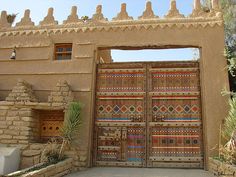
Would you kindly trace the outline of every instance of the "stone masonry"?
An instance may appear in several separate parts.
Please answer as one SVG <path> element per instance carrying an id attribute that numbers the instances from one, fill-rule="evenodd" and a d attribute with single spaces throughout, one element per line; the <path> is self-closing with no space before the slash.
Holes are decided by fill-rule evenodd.
<path id="1" fill-rule="evenodd" d="M 32 88 L 32 86 L 23 80 L 19 79 L 17 84 L 13 89 L 11 93 L 10 93 L 6 99 L 6 101 L 13 102 L 37 102 L 37 100 L 33 93 Z"/>
<path id="2" fill-rule="evenodd" d="M 70 88 L 70 87 L 66 81 L 59 81 L 53 89 L 49 97 L 48 98 L 48 102 L 52 104 L 52 106 L 61 106 L 65 105 L 70 102 L 73 101 L 73 94 Z"/>
<path id="3" fill-rule="evenodd" d="M 51 165 L 50 165 L 46 167 L 35 171 L 29 172 L 21 176 L 28 177 L 53 177 L 60 177 L 65 176 L 65 175 L 70 173 L 73 169 L 73 160 L 74 159 L 70 158 L 68 159 L 67 159 L 58 163 Z M 19 176 L 23 173 L 27 171 L 29 169 L 27 169 L 19 171 L 6 175 L 6 177 L 12 177 Z"/>
<path id="4" fill-rule="evenodd" d="M 39 163 L 41 154 L 45 144 L 38 143 L 40 135 L 40 122 L 38 112 L 37 110 L 65 110 L 68 103 L 73 100 L 73 94 L 70 87 L 66 81 L 59 81 L 54 88 L 51 93 L 49 97 L 48 102 L 44 103 L 39 103 L 33 93 L 32 86 L 24 80 L 19 80 L 16 85 L 9 94 L 5 101 L 0 101 L 0 143 L 9 146 L 20 147 L 21 151 L 21 168 L 26 168 Z M 78 150 L 73 150 L 68 146 L 65 154 L 69 157 L 73 157 L 77 162 L 75 165 L 82 165 L 78 163 L 80 158 L 78 155 Z"/>

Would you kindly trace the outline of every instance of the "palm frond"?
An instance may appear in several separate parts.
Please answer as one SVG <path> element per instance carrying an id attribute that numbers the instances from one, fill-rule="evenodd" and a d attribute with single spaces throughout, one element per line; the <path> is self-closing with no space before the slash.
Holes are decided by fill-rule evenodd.
<path id="1" fill-rule="evenodd" d="M 232 137 L 236 129 L 236 98 L 232 98 L 229 102 L 230 107 L 229 114 L 225 120 L 225 121 L 222 133 L 223 137 L 227 140 L 230 140 Z"/>
<path id="2" fill-rule="evenodd" d="M 62 138 L 69 142 L 73 141 L 78 135 L 79 128 L 82 123 L 81 114 L 81 103 L 77 102 L 71 102 L 69 105 L 68 109 L 65 114 L 65 119 L 63 125 L 61 129 L 61 134 Z"/>

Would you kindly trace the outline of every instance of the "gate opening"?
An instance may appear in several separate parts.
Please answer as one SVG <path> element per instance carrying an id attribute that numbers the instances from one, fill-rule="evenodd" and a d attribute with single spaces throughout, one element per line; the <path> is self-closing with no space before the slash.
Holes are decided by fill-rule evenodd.
<path id="1" fill-rule="evenodd" d="M 108 49 L 103 49 L 99 50 L 99 57 L 100 63 L 115 62 L 145 62 L 166 61 L 195 61 L 199 59 L 200 57 L 200 52 L 199 48 L 190 47 L 188 48 L 163 48 L 165 49 L 147 48 L 148 49 L 143 48 L 139 49 L 140 48 L 128 48 Z"/>
<path id="2" fill-rule="evenodd" d="M 99 51 L 98 55 L 99 63 L 97 69 L 96 100 L 95 116 L 94 121 L 95 126 L 93 162 L 94 166 L 125 166 L 148 167 L 166 167 L 189 168 L 203 168 L 204 160 L 202 130 L 200 91 L 199 62 L 195 59 L 199 58 L 199 51 L 197 48 L 198 57 L 194 58 L 194 50 L 192 50 L 192 57 L 184 62 L 176 53 L 173 59 L 175 61 L 152 60 L 156 56 L 150 55 L 144 60 L 137 60 L 142 55 L 138 54 L 140 50 L 132 50 L 135 54 L 135 60 L 116 60 L 114 52 L 109 49 L 104 49 Z M 130 52 L 127 57 L 132 58 Z M 149 58 L 151 58 L 151 62 L 147 62 Z M 157 57 L 161 55 L 157 53 Z M 126 50 L 121 52 L 127 52 Z"/>

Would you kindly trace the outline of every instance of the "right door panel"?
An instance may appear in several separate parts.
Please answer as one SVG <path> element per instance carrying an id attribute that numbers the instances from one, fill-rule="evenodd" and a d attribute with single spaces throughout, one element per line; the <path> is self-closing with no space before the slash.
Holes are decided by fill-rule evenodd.
<path id="1" fill-rule="evenodd" d="M 149 136 L 147 166 L 152 167 L 168 167 L 191 168 L 202 168 L 203 166 L 202 129 L 200 95 L 200 91 L 199 70 L 197 61 L 192 63 L 179 63 L 172 64 L 168 63 L 156 64 L 150 64 L 148 71 L 148 120 L 147 129 Z"/>

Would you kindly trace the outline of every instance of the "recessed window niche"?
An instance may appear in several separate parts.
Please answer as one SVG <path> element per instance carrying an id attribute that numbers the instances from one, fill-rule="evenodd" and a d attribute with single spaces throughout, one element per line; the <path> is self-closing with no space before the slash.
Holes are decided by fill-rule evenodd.
<path id="1" fill-rule="evenodd" d="M 39 119 L 39 130 L 40 128 L 39 134 L 40 134 L 39 138 L 40 142 L 46 142 L 52 138 L 54 138 L 60 140 L 60 129 L 63 124 L 64 118 L 64 111 L 62 110 L 37 110 L 38 115 Z"/>

